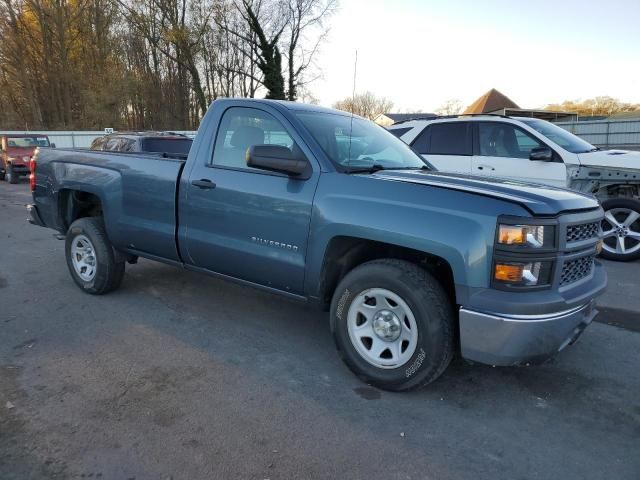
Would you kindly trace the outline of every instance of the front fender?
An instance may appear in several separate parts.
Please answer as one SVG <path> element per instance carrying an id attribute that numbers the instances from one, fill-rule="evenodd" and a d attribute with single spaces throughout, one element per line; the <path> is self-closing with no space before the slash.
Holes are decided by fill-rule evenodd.
<path id="1" fill-rule="evenodd" d="M 307 263 L 306 290 L 312 296 L 318 296 L 324 258 L 331 240 L 337 236 L 355 237 L 405 247 L 439 257 L 448 263 L 452 271 L 457 290 L 465 290 L 470 287 L 488 287 L 497 217 L 502 214 L 528 216 L 527 212 L 520 206 L 493 198 L 441 188 L 398 182 L 379 181 L 372 177 L 337 174 L 324 174 L 320 180 L 313 211 Z"/>

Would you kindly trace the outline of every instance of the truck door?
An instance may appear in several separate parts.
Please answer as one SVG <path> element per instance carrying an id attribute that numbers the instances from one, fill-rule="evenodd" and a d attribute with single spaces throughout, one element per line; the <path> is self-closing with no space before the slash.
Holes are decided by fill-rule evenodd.
<path id="1" fill-rule="evenodd" d="M 470 122 L 454 121 L 450 122 L 431 123 L 411 144 L 412 148 L 420 154 L 440 171 L 467 174 L 471 173 L 472 151 L 472 135 Z"/>
<path id="2" fill-rule="evenodd" d="M 528 158 L 533 148 L 546 147 L 543 143 L 524 130 L 510 123 L 494 121 L 492 122 L 477 122 L 477 130 L 476 134 L 477 142 L 473 158 L 473 173 L 479 175 L 500 177 L 545 184 L 566 187 L 566 167 L 559 156 L 552 161 L 533 161 Z"/>
<path id="3" fill-rule="evenodd" d="M 197 158 L 185 184 L 186 196 L 181 198 L 179 217 L 179 241 L 184 261 L 194 266 L 266 286 L 298 294 L 303 292 L 306 250 L 314 195 L 319 176 L 319 168 L 301 139 L 279 112 L 267 106 L 256 108 L 233 106 L 222 113 L 212 152 Z M 253 145 L 280 145 L 292 148 L 295 143 L 302 148 L 313 167 L 313 173 L 307 181 L 282 174 L 246 167 L 246 151 Z"/>

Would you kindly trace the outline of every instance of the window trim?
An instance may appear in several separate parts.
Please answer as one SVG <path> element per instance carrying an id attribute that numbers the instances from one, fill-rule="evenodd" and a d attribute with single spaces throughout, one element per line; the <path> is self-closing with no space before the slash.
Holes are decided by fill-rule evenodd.
<path id="1" fill-rule="evenodd" d="M 473 155 L 476 156 L 486 158 L 504 158 L 521 160 L 532 161 L 528 158 L 524 158 L 507 156 L 497 156 L 483 155 L 480 153 L 479 138 L 479 128 L 480 124 L 493 124 L 508 125 L 516 129 L 539 142 L 543 146 L 548 148 L 552 151 L 553 157 L 549 163 L 564 163 L 561 156 L 557 152 L 555 149 L 546 142 L 522 128 L 522 127 L 515 123 L 500 121 L 477 121 L 472 123 L 474 124 L 473 139 Z"/>
<path id="2" fill-rule="evenodd" d="M 230 166 L 218 165 L 207 165 L 205 167 L 220 170 L 224 170 L 251 174 L 255 174 L 271 176 L 280 177 L 298 180 L 308 180 L 304 177 L 293 177 L 284 173 L 266 170 L 259 169 L 243 168 Z"/>

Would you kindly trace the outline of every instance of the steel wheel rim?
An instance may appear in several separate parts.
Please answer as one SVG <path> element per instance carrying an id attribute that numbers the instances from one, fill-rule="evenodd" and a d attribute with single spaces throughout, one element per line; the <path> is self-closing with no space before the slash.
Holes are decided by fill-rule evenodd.
<path id="1" fill-rule="evenodd" d="M 640 250 L 640 213 L 630 208 L 613 208 L 605 212 L 605 217 L 602 222 L 603 238 L 603 249 L 609 253 L 626 255 L 635 253 Z"/>
<path id="2" fill-rule="evenodd" d="M 398 295 L 388 290 L 380 288 L 372 288 L 364 291 L 355 297 L 349 308 L 347 319 L 347 324 L 350 341 L 360 356 L 370 364 L 378 368 L 387 369 L 398 368 L 407 363 L 416 351 L 418 336 L 418 329 L 415 317 L 406 302 Z"/>
<path id="3" fill-rule="evenodd" d="M 79 235 L 73 238 L 71 249 L 71 257 L 73 266 L 76 273 L 83 281 L 90 281 L 95 277 L 96 269 L 96 263 L 95 248 L 89 239 L 84 235 Z"/>

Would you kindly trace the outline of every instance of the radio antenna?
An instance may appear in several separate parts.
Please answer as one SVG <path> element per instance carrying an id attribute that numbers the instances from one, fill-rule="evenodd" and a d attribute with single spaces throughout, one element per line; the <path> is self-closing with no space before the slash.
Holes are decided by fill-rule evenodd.
<path id="1" fill-rule="evenodd" d="M 347 167 L 351 159 L 351 152 L 352 136 L 353 122 L 355 106 L 355 98 L 356 86 L 357 70 L 358 52 L 356 48 L 355 55 L 353 80 L 351 112 L 350 126 L 349 143 L 349 147 L 347 161 Z"/>

